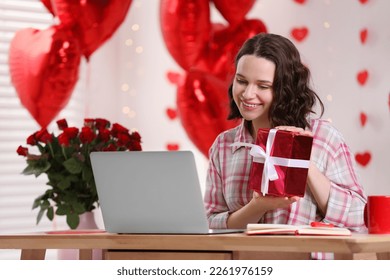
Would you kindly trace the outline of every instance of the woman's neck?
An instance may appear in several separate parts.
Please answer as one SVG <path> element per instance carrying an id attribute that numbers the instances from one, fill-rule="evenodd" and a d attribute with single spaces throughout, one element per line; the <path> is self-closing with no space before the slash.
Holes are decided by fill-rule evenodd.
<path id="1" fill-rule="evenodd" d="M 257 136 L 257 133 L 260 128 L 263 129 L 271 128 L 269 121 L 259 122 L 258 120 L 257 122 L 251 121 L 247 121 L 247 127 L 250 133 L 255 140 L 256 140 Z"/>

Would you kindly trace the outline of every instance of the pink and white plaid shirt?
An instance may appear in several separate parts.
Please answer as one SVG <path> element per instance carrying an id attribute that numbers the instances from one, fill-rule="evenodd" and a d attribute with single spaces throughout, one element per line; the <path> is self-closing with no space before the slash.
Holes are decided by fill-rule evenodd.
<path id="1" fill-rule="evenodd" d="M 364 191 L 358 180 L 353 155 L 341 135 L 329 122 L 322 120 L 312 120 L 311 125 L 313 136 L 313 145 L 311 159 L 319 169 L 331 182 L 330 196 L 325 216 L 321 215 L 316 202 L 308 187 L 304 196 L 297 202 L 292 204 L 287 208 L 282 208 L 267 212 L 258 223 L 292 224 L 297 225 L 306 225 L 313 221 L 321 221 L 333 224 L 340 227 L 346 227 L 354 231 L 361 231 L 365 230 L 363 214 L 366 198 Z M 232 147 L 231 144 L 238 142 L 254 143 L 254 140 L 242 121 L 241 125 L 220 134 L 215 141 L 210 150 L 210 162 L 207 174 L 206 189 L 204 199 L 210 228 L 227 228 L 227 221 L 229 214 L 238 210 L 252 199 L 252 191 L 248 187 L 248 178 L 252 160 L 248 147 Z"/>

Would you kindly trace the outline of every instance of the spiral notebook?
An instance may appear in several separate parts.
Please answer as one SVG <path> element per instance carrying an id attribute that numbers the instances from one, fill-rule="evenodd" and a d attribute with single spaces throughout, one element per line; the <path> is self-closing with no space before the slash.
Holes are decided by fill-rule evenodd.
<path id="1" fill-rule="evenodd" d="M 105 230 L 112 233 L 190 234 L 216 234 L 238 232 L 244 232 L 244 229 L 232 230 L 234 229 L 209 230 L 194 155 L 189 151 L 135 151 L 133 152 L 92 152 L 90 156 L 100 204 Z"/>

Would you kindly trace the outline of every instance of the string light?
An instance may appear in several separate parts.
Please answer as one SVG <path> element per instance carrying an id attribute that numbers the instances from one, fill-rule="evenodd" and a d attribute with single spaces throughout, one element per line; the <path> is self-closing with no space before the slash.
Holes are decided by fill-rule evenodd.
<path id="1" fill-rule="evenodd" d="M 122 109 L 122 113 L 128 117 L 131 118 L 135 118 L 136 114 L 136 112 L 128 107 L 129 106 L 124 106 Z"/>
<path id="2" fill-rule="evenodd" d="M 330 27 L 330 23 L 326 21 L 323 23 L 324 28 L 329 29 Z"/>
<path id="3" fill-rule="evenodd" d="M 132 39 L 128 39 L 125 41 L 125 45 L 129 47 L 133 45 L 133 40 Z"/>
<path id="4" fill-rule="evenodd" d="M 141 54 L 143 51 L 143 47 L 141 46 L 137 46 L 139 47 L 136 47 L 135 51 L 137 54 Z"/>
<path id="5" fill-rule="evenodd" d="M 140 27 L 139 24 L 133 24 L 131 27 L 132 31 L 139 31 Z"/>
<path id="6" fill-rule="evenodd" d="M 129 90 L 129 85 L 127 83 L 123 83 L 125 84 L 122 84 L 121 89 L 124 93 L 125 92 Z"/>

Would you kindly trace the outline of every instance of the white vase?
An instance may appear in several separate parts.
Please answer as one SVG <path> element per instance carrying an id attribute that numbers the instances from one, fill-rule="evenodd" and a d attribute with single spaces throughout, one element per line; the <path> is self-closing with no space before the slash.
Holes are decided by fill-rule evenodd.
<path id="1" fill-rule="evenodd" d="M 95 218 L 94 212 L 85 212 L 79 216 L 80 222 L 79 220 L 79 224 L 75 230 L 75 231 L 79 231 L 82 233 L 83 231 L 99 229 L 98 228 Z M 58 259 L 63 260 L 75 260 L 79 259 L 79 250 L 75 249 L 60 249 L 62 250 L 58 250 Z M 102 258 L 102 250 L 100 249 L 94 249 L 92 255 L 92 259 L 95 260 L 101 260 Z"/>

